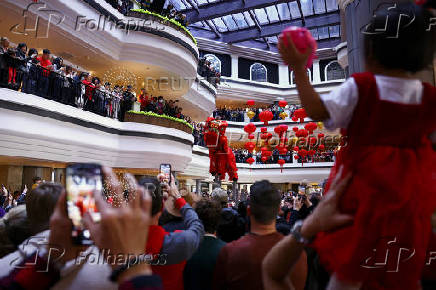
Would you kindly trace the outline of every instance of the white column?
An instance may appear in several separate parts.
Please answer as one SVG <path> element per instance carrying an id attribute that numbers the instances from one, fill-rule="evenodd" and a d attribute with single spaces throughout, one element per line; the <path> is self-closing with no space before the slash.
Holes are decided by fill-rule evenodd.
<path id="1" fill-rule="evenodd" d="M 285 86 L 289 86 L 290 84 L 290 80 L 289 82 L 290 77 L 290 73 L 288 68 L 289 67 L 283 64 L 279 64 L 279 85 Z"/>
<path id="2" fill-rule="evenodd" d="M 321 78 L 319 60 L 314 60 L 313 65 L 313 78 L 312 82 L 315 84 L 321 83 Z"/>
<path id="3" fill-rule="evenodd" d="M 238 72 L 239 74 L 238 65 L 238 56 L 236 55 L 231 55 L 231 70 L 232 68 L 231 74 L 231 78 L 234 79 L 238 79 L 239 77 Z"/>

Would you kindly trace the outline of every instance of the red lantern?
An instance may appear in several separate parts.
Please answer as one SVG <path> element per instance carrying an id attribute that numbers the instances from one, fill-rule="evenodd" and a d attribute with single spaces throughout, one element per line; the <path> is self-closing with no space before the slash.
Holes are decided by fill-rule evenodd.
<path id="1" fill-rule="evenodd" d="M 261 161 L 265 163 L 268 159 L 268 157 L 264 156 L 262 158 L 261 156 Z"/>
<path id="2" fill-rule="evenodd" d="M 296 160 L 299 158 L 298 155 L 295 155 L 294 158 Z"/>
<path id="3" fill-rule="evenodd" d="M 215 120 L 215 118 L 213 117 L 209 117 L 206 119 L 206 123 L 210 122 Z"/>
<path id="4" fill-rule="evenodd" d="M 325 149 L 325 145 L 322 144 L 318 146 L 318 150 L 320 151 L 324 151 Z"/>
<path id="5" fill-rule="evenodd" d="M 247 100 L 247 104 L 246 102 L 247 106 L 252 106 L 256 103 L 255 102 L 254 100 Z"/>
<path id="6" fill-rule="evenodd" d="M 313 134 L 313 131 L 318 127 L 316 123 L 312 122 L 309 123 L 304 126 L 306 130 L 307 129 L 309 132 L 309 134 Z"/>
<path id="7" fill-rule="evenodd" d="M 268 125 L 268 122 L 272 120 L 273 118 L 273 113 L 271 111 L 267 110 L 263 111 L 259 114 L 259 119 L 263 122 L 264 122 L 265 125 Z"/>
<path id="8" fill-rule="evenodd" d="M 283 171 L 283 165 L 285 164 L 285 160 L 284 159 L 280 159 L 276 162 L 281 166 L 281 174 Z"/>
<path id="9" fill-rule="evenodd" d="M 263 133 L 267 132 L 267 127 L 261 127 L 261 132 Z"/>
<path id="10" fill-rule="evenodd" d="M 298 120 L 299 119 L 295 116 L 294 115 L 291 119 L 292 121 L 297 122 Z"/>
<path id="11" fill-rule="evenodd" d="M 325 135 L 323 133 L 319 133 L 318 136 L 319 139 L 323 138 Z"/>
<path id="12" fill-rule="evenodd" d="M 250 123 L 245 126 L 244 127 L 244 131 L 249 134 L 248 139 L 254 139 L 254 135 L 251 133 L 254 133 L 256 130 L 256 126 L 252 123 Z"/>
<path id="13" fill-rule="evenodd" d="M 288 104 L 287 101 L 283 100 L 282 100 L 280 101 L 279 101 L 278 105 L 283 108 L 284 106 L 285 108 Z"/>
<path id="14" fill-rule="evenodd" d="M 309 141 L 310 143 L 310 145 L 312 145 L 316 144 L 317 140 L 315 137 L 310 137 Z"/>
<path id="15" fill-rule="evenodd" d="M 268 140 L 272 138 L 272 136 L 273 138 L 272 133 L 267 133 L 267 138 Z"/>
<path id="16" fill-rule="evenodd" d="M 299 150 L 299 155 L 303 157 L 307 156 L 308 152 L 308 151 L 304 149 L 300 149 L 302 150 Z"/>
<path id="17" fill-rule="evenodd" d="M 278 126 L 274 128 L 274 132 L 279 135 L 281 134 L 281 130 L 280 126 Z"/>
<path id="18" fill-rule="evenodd" d="M 267 147 L 262 147 L 261 150 L 262 154 L 265 150 L 266 151 L 269 149 Z"/>
<path id="19" fill-rule="evenodd" d="M 316 155 L 315 154 L 315 150 L 309 150 L 307 154 L 310 156 Z"/>
<path id="20" fill-rule="evenodd" d="M 246 162 L 251 165 L 253 164 L 255 160 L 251 157 L 247 159 Z"/>
<path id="21" fill-rule="evenodd" d="M 280 124 L 281 130 L 283 133 L 287 131 L 288 130 L 288 126 L 284 124 L 282 124 L 281 126 Z"/>
<path id="22" fill-rule="evenodd" d="M 298 137 L 307 137 L 308 135 L 308 131 L 304 129 L 299 129 L 296 133 L 295 135 Z"/>
<path id="23" fill-rule="evenodd" d="M 304 122 L 304 120 L 307 116 L 307 114 L 304 108 L 300 109 L 297 109 L 294 113 L 294 117 L 295 117 L 300 120 L 300 123 Z"/>
<path id="24" fill-rule="evenodd" d="M 268 135 L 268 133 L 262 133 L 261 136 L 262 141 L 263 140 L 267 139 Z"/>
<path id="25" fill-rule="evenodd" d="M 254 134 L 249 134 L 248 136 L 248 140 L 249 139 L 251 140 L 255 138 Z"/>
<path id="26" fill-rule="evenodd" d="M 294 151 L 298 152 L 299 151 L 299 147 L 298 146 L 294 146 L 293 149 Z"/>
<path id="27" fill-rule="evenodd" d="M 251 142 L 249 142 L 245 143 L 245 146 L 244 146 L 246 150 L 247 150 L 251 153 L 254 149 L 255 147 L 255 143 Z"/>
<path id="28" fill-rule="evenodd" d="M 295 133 L 300 129 L 298 127 L 294 127 L 292 128 Z"/>
<path id="29" fill-rule="evenodd" d="M 282 155 L 286 155 L 288 151 L 286 148 L 283 148 L 279 150 L 279 154 Z"/>

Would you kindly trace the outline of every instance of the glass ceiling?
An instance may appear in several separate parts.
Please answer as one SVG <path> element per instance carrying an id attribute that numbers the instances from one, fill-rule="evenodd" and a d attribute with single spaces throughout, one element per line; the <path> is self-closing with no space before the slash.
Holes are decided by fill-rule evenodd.
<path id="1" fill-rule="evenodd" d="M 338 6 L 336 0 L 314 0 L 272 1 L 268 0 L 262 1 L 238 0 L 169 0 L 168 2 L 173 4 L 177 11 L 181 11 L 187 15 L 189 27 L 195 36 L 203 37 L 208 36 L 205 32 L 209 32 L 210 39 L 231 43 L 246 41 L 262 42 L 270 47 L 270 44 L 277 44 L 277 36 L 285 26 L 293 25 L 306 26 L 317 40 L 325 40 L 332 47 L 340 43 L 340 20 Z M 238 32 L 247 32 L 245 35 Z"/>

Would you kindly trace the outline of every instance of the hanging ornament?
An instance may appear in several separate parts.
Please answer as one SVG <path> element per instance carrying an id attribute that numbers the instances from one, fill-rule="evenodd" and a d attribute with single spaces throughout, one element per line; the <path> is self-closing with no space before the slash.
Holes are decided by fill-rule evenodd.
<path id="1" fill-rule="evenodd" d="M 264 156 L 262 158 L 261 156 L 261 161 L 265 163 L 268 159 L 268 157 Z"/>
<path id="2" fill-rule="evenodd" d="M 281 174 L 283 171 L 283 165 L 285 164 L 285 160 L 284 159 L 280 159 L 276 162 L 280 165 L 281 169 Z"/>
<path id="3" fill-rule="evenodd" d="M 249 110 L 247 113 L 248 118 L 251 119 L 255 116 L 255 113 L 254 112 Z"/>
<path id="4" fill-rule="evenodd" d="M 325 149 L 325 145 L 322 144 L 318 146 L 318 150 L 320 151 L 324 151 Z"/>
<path id="5" fill-rule="evenodd" d="M 312 122 L 310 122 L 308 123 L 303 127 L 309 131 L 309 134 L 313 134 L 313 131 L 318 128 L 317 127 L 316 123 Z"/>
<path id="6" fill-rule="evenodd" d="M 279 154 L 282 155 L 286 155 L 288 151 L 287 148 L 283 147 L 285 148 L 281 148 L 279 151 Z"/>
<path id="7" fill-rule="evenodd" d="M 255 160 L 251 157 L 247 159 L 246 162 L 251 165 L 253 164 Z"/>
<path id="8" fill-rule="evenodd" d="M 251 154 L 252 152 L 253 151 L 255 147 L 255 143 L 251 142 L 246 142 L 244 148 L 245 146 L 245 149 L 249 151 Z"/>
<path id="9" fill-rule="evenodd" d="M 268 122 L 272 120 L 273 118 L 273 113 L 271 111 L 267 110 L 263 111 L 259 114 L 259 119 L 263 122 L 264 122 L 265 125 L 268 125 Z"/>
<path id="10" fill-rule="evenodd" d="M 281 112 L 279 116 L 280 116 L 280 118 L 284 120 L 284 119 L 288 117 L 288 114 L 285 112 Z"/>
<path id="11" fill-rule="evenodd" d="M 299 119 L 295 116 L 294 116 L 290 119 L 294 122 L 297 122 L 298 120 Z"/>
<path id="12" fill-rule="evenodd" d="M 249 134 L 248 138 L 250 139 L 254 139 L 254 135 L 251 133 L 254 133 L 256 130 L 256 126 L 252 123 L 250 123 L 244 126 L 244 131 Z"/>
<path id="13" fill-rule="evenodd" d="M 307 114 L 304 108 L 300 108 L 302 109 L 297 109 L 294 113 L 294 117 L 295 117 L 300 120 L 300 123 L 304 122 L 304 120 L 307 116 Z"/>
<path id="14" fill-rule="evenodd" d="M 296 133 L 295 135 L 298 137 L 307 137 L 308 135 L 308 131 L 304 129 L 299 129 Z"/>
<path id="15" fill-rule="evenodd" d="M 272 133 L 268 132 L 267 135 L 267 140 L 273 139 L 271 138 L 273 137 Z"/>
<path id="16" fill-rule="evenodd" d="M 262 133 L 260 137 L 262 140 L 266 140 L 268 136 L 268 133 Z"/>
<path id="17" fill-rule="evenodd" d="M 295 155 L 294 158 L 296 160 L 298 160 L 299 156 L 297 155 Z"/>
<path id="18" fill-rule="evenodd" d="M 310 145 L 315 145 L 317 143 L 317 139 L 314 137 L 310 137 L 309 140 Z"/>
<path id="19" fill-rule="evenodd" d="M 320 139 L 324 137 L 325 135 L 322 133 L 320 133 L 316 136 L 318 136 L 318 139 Z"/>
<path id="20" fill-rule="evenodd" d="M 317 122 L 317 125 L 318 129 L 322 130 L 324 127 L 324 126 L 323 122 Z"/>
<path id="21" fill-rule="evenodd" d="M 293 149 L 294 151 L 298 152 L 299 151 L 299 147 L 298 146 L 294 146 Z"/>
<path id="22" fill-rule="evenodd" d="M 267 127 L 261 127 L 261 132 L 263 133 L 267 132 Z"/>
<path id="23" fill-rule="evenodd" d="M 247 100 L 246 104 L 248 105 L 246 106 L 252 106 L 256 103 L 255 102 L 254 100 Z"/>
<path id="24" fill-rule="evenodd" d="M 283 108 L 287 106 L 288 105 L 287 101 L 283 100 L 282 100 L 278 102 L 278 105 Z"/>
<path id="25" fill-rule="evenodd" d="M 295 133 L 300 129 L 298 127 L 293 127 L 292 129 Z"/>

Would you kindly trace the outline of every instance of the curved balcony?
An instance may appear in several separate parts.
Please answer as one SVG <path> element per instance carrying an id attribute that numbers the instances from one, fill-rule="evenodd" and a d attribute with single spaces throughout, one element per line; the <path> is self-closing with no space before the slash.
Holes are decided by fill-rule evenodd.
<path id="1" fill-rule="evenodd" d="M 163 78 L 178 80 L 180 89 L 172 92 L 172 96 L 180 97 L 188 92 L 193 82 L 188 81 L 197 78 L 198 49 L 192 38 L 185 32 L 168 23 L 155 19 L 147 20 L 124 16 L 103 0 L 87 0 L 79 1 L 63 0 L 45 1 L 45 3 L 30 3 L 26 0 L 5 0 L 0 3 L 1 10 L 8 13 L 2 13 L 2 24 L 0 28 L 0 34 L 9 37 L 13 43 L 26 42 L 28 47 L 45 48 L 50 48 L 53 53 L 89 71 L 93 71 L 94 75 L 102 76 L 113 71 L 115 67 L 121 67 L 125 70 L 131 72 L 138 81 L 137 88 L 149 78 L 156 80 Z M 35 22 L 39 24 L 35 30 Z"/>
<path id="2" fill-rule="evenodd" d="M 53 101 L 7 89 L 0 89 L 0 139 L 1 155 L 13 157 L 19 157 L 58 162 L 94 162 L 113 167 L 136 169 L 158 168 L 161 163 L 170 163 L 175 171 L 183 171 L 192 160 L 192 153 L 193 135 L 182 130 L 141 123 L 123 122 L 65 105 Z"/>
<path id="3" fill-rule="evenodd" d="M 273 183 L 298 183 L 305 179 L 311 182 L 316 182 L 320 183 L 329 177 L 330 170 L 334 163 L 332 162 L 320 162 L 316 163 L 305 163 L 303 167 L 300 163 L 284 164 L 282 172 L 279 164 L 255 164 L 251 165 L 244 163 L 237 163 L 239 179 L 237 183 L 253 183 L 262 179 L 266 179 Z"/>
<path id="4" fill-rule="evenodd" d="M 188 92 L 180 99 L 179 98 L 180 104 L 184 109 L 184 112 L 188 115 L 194 120 L 203 121 L 210 116 L 216 107 L 215 103 L 216 95 L 216 88 L 208 82 L 200 77 L 198 77 L 192 85 Z"/>

